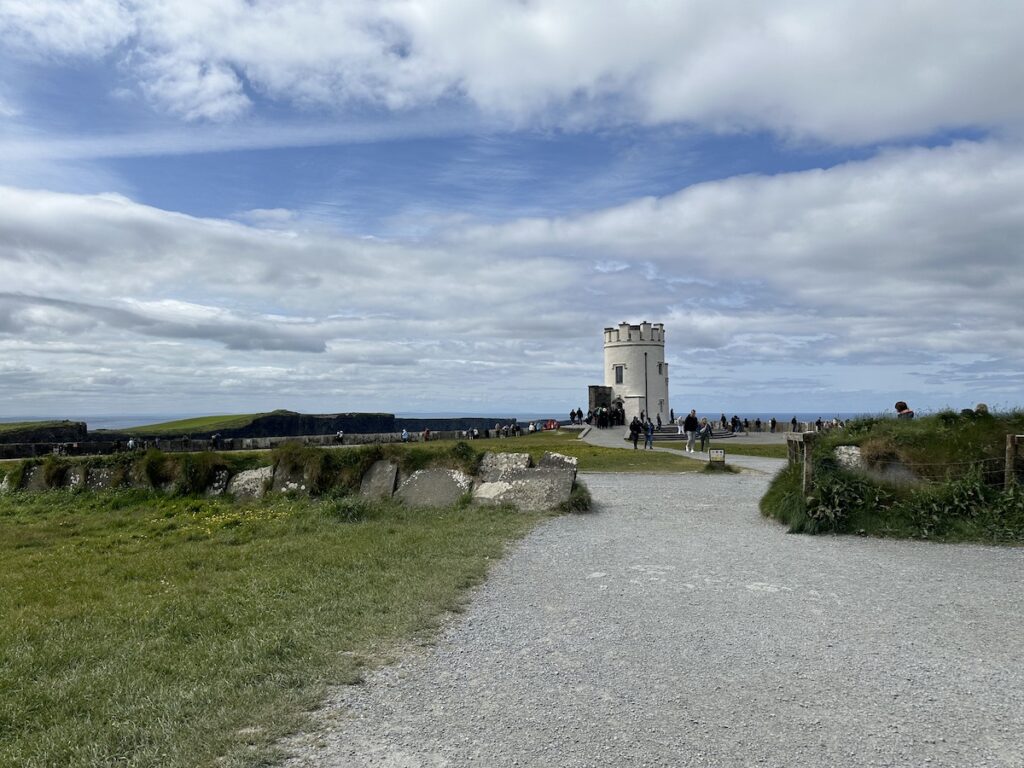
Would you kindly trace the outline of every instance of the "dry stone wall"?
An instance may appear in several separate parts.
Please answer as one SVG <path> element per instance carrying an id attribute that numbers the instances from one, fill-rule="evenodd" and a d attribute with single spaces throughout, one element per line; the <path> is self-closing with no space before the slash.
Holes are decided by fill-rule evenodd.
<path id="1" fill-rule="evenodd" d="M 546 453 L 535 468 L 528 453 L 486 452 L 482 458 L 478 472 L 474 477 L 458 469 L 441 467 L 422 469 L 403 477 L 396 461 L 386 459 L 373 462 L 358 481 L 359 493 L 366 497 L 381 499 L 394 498 L 411 507 L 448 507 L 469 498 L 480 505 L 507 505 L 531 512 L 558 509 L 569 501 L 576 480 L 577 466 L 575 458 L 554 453 Z M 0 492 L 19 490 L 29 492 L 60 488 L 102 491 L 124 487 L 147 489 L 172 494 L 179 491 L 179 474 L 171 467 L 166 476 L 150 478 L 139 463 L 87 465 L 79 460 L 66 460 L 58 464 L 40 463 L 22 467 L 19 471 L 5 473 Z M 320 491 L 320 478 L 308 467 L 286 467 L 283 463 L 232 473 L 222 466 L 212 471 L 207 488 L 196 490 L 208 496 L 228 495 L 238 499 L 259 499 L 269 492 L 314 495 Z"/>

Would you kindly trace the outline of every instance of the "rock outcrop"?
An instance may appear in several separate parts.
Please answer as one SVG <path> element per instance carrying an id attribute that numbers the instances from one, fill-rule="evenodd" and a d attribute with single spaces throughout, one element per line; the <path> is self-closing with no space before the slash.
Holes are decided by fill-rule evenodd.
<path id="1" fill-rule="evenodd" d="M 512 505 L 522 511 L 537 512 L 557 509 L 560 505 L 569 500 L 576 472 L 568 468 L 539 468 L 512 470 L 493 480 L 478 483 L 473 494 L 474 501 L 486 505 Z"/>
<path id="2" fill-rule="evenodd" d="M 227 487 L 227 492 L 237 499 L 255 499 L 262 498 L 268 485 L 273 481 L 273 467 L 268 466 L 240 472 L 232 477 Z"/>

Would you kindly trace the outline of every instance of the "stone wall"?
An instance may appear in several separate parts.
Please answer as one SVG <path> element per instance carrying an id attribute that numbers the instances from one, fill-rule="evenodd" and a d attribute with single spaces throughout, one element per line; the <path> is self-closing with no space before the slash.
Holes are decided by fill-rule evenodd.
<path id="1" fill-rule="evenodd" d="M 374 462 L 354 484 L 362 496 L 378 499 L 395 498 L 409 507 L 446 507 L 471 501 L 481 505 L 509 505 L 524 511 L 535 512 L 565 508 L 570 500 L 576 478 L 576 459 L 558 454 L 546 454 L 537 467 L 533 467 L 530 454 L 488 453 L 483 455 L 476 477 L 449 466 L 429 467 L 406 474 L 400 471 L 398 460 L 385 458 Z M 311 463 L 291 466 L 286 461 L 233 474 L 225 465 L 212 469 L 205 488 L 199 489 L 188 483 L 181 464 L 165 461 L 159 477 L 155 479 L 142 460 L 120 461 L 101 463 L 67 459 L 55 464 L 51 461 L 4 467 L 0 492 L 36 492 L 55 489 L 98 491 L 120 488 L 135 488 L 170 494 L 200 491 L 209 497 L 227 494 L 242 499 L 260 498 L 270 492 L 315 495 L 339 486 L 352 489 L 352 478 L 342 480 L 343 475 L 331 476 L 327 483 Z"/>

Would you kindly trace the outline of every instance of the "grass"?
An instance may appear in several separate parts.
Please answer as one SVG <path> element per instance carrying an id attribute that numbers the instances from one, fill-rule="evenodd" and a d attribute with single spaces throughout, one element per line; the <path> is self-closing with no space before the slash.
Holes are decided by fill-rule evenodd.
<path id="1" fill-rule="evenodd" d="M 547 431 L 517 438 L 479 440 L 467 443 L 476 451 L 513 452 L 527 452 L 536 462 L 548 451 L 576 457 L 579 461 L 578 470 L 582 472 L 630 472 L 665 473 L 701 470 L 704 463 L 668 453 L 596 446 L 579 439 L 576 432 Z M 453 441 L 439 441 L 426 444 L 423 448 L 442 450 L 442 446 L 451 445 Z"/>
<path id="2" fill-rule="evenodd" d="M 26 430 L 30 430 L 54 428 L 69 426 L 75 423 L 67 420 L 52 420 L 48 421 L 26 422 L 0 422 L 0 434 L 10 432 L 16 432 Z"/>
<path id="3" fill-rule="evenodd" d="M 413 512 L 391 504 L 368 504 L 355 497 L 334 494 L 317 501 L 281 498 L 244 504 L 212 499 L 162 497 L 141 490 L 99 494 L 56 492 L 0 496 L 0 704 L 0 765 L 32 768 L 46 766 L 234 766 L 267 764 L 274 756 L 274 741 L 297 727 L 330 685 L 355 682 L 364 668 L 385 661 L 397 647 L 427 638 L 447 611 L 459 610 L 467 588 L 479 582 L 510 540 L 522 535 L 540 518 L 504 510 L 464 508 Z"/>
<path id="4" fill-rule="evenodd" d="M 116 430 L 123 433 L 160 436 L 179 436 L 193 432 L 200 433 L 221 430 L 240 428 L 250 425 L 255 419 L 269 414 L 263 413 L 255 414 L 227 415 L 215 415 L 160 423 Z M 101 432 L 106 430 L 97 430 Z"/>
<path id="5" fill-rule="evenodd" d="M 822 435 L 814 446 L 814 488 L 807 496 L 802 491 L 800 466 L 788 467 L 776 477 L 761 503 L 762 513 L 783 523 L 795 532 L 829 532 L 948 541 L 980 541 L 996 543 L 1024 543 L 1024 494 L 1018 486 L 1006 493 L 1002 489 L 1005 442 L 1007 433 L 1024 434 L 1024 411 L 998 415 L 964 415 L 948 412 L 910 421 L 868 419 L 850 423 L 845 430 Z M 869 465 L 879 467 L 895 462 L 912 470 L 919 481 L 897 485 L 841 468 L 833 458 L 836 446 L 857 444 Z"/>

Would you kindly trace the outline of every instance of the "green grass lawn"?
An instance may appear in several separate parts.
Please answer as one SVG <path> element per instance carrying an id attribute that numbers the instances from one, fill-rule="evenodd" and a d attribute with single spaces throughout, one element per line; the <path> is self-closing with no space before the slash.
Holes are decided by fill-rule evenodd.
<path id="1" fill-rule="evenodd" d="M 579 472 L 646 472 L 663 473 L 701 470 L 705 462 L 660 452 L 612 448 L 592 445 L 578 438 L 578 433 L 569 431 L 547 431 L 515 438 L 467 441 L 477 451 L 512 452 L 529 452 L 536 463 L 547 450 L 575 457 L 579 460 Z M 431 447 L 451 446 L 453 441 L 437 441 L 426 444 Z"/>
<path id="2" fill-rule="evenodd" d="M 350 497 L 237 503 L 219 499 L 163 498 L 148 493 L 127 491 L 107 494 L 54 492 L 0 497 L 0 766 L 38 767 L 119 766 L 236 766 L 265 764 L 273 755 L 275 740 L 297 727 L 330 685 L 356 681 L 363 666 L 381 663 L 396 647 L 428 637 L 446 611 L 458 610 L 467 588 L 479 582 L 509 541 L 523 535 L 540 517 L 502 510 L 465 508 L 413 512 L 391 504 L 367 506 Z"/>
<path id="3" fill-rule="evenodd" d="M 256 414 L 226 415 L 208 416 L 160 423 L 119 430 L 117 432 L 133 433 L 148 435 L 158 435 L 177 436 L 194 432 L 204 432 L 246 427 L 257 418 L 268 414 L 258 413 Z"/>

